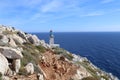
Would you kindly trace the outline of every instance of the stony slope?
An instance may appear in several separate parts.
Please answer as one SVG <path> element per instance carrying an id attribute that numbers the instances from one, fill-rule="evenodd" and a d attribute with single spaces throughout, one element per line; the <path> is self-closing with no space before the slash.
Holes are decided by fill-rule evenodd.
<path id="1" fill-rule="evenodd" d="M 15 79 L 24 80 L 118 80 L 117 78 L 110 74 L 100 70 L 100 69 L 95 66 L 88 60 L 87 59 L 71 53 L 63 49 L 58 47 L 54 48 L 52 48 L 43 40 L 39 40 L 37 36 L 26 33 L 19 30 L 17 30 L 13 27 L 10 27 L 2 25 L 0 27 L 0 71 L 1 75 L 0 79 L 5 80 L 17 80 Z"/>

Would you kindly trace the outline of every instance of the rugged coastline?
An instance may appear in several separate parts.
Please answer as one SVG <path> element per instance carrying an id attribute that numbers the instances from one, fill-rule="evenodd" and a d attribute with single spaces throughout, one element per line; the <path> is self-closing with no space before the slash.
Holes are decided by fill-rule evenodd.
<path id="1" fill-rule="evenodd" d="M 51 48 L 49 44 L 45 43 L 45 41 L 43 40 L 37 39 L 39 38 L 35 35 L 32 35 L 16 29 L 13 27 L 6 26 L 2 25 L 0 25 L 0 67 L 1 79 L 4 80 L 27 80 L 119 80 L 119 79 L 111 74 L 101 70 L 95 66 L 86 58 L 84 58 L 78 55 L 73 54 L 59 47 L 53 48 Z"/>

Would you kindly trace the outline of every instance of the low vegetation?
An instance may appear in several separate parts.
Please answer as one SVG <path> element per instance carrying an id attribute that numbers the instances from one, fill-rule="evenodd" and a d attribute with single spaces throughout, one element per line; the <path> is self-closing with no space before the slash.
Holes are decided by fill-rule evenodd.
<path id="1" fill-rule="evenodd" d="M 100 80 L 93 77 L 87 77 L 82 79 L 83 80 Z"/>
<path id="2" fill-rule="evenodd" d="M 0 80 L 2 80 L 2 74 L 0 72 Z"/>
<path id="3" fill-rule="evenodd" d="M 26 75 L 25 71 L 24 70 L 24 66 L 28 63 L 30 62 L 34 64 L 35 67 L 37 63 L 38 64 L 41 59 L 41 57 L 40 59 L 41 55 L 47 50 L 42 46 L 36 46 L 30 43 L 25 43 L 21 46 L 23 49 L 22 53 L 24 57 L 21 59 L 21 67 L 19 75 L 20 74 Z M 37 72 L 37 67 L 35 69 Z"/>
<path id="4" fill-rule="evenodd" d="M 42 46 L 40 45 L 35 47 L 42 53 L 43 53 L 47 50 Z"/>
<path id="5" fill-rule="evenodd" d="M 72 60 L 73 58 L 72 54 L 68 53 L 67 52 L 67 51 L 61 48 L 54 48 L 55 55 L 56 54 L 60 54 L 67 58 L 68 60 Z"/>
<path id="6" fill-rule="evenodd" d="M 9 35 L 16 34 L 18 32 L 14 32 L 7 30 L 6 30 L 2 32 L 4 35 Z"/>

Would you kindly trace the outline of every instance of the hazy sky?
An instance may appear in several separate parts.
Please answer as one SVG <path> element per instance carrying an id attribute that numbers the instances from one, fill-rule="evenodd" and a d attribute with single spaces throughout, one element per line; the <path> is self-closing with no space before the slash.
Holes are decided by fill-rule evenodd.
<path id="1" fill-rule="evenodd" d="M 53 31 L 60 32 L 72 32 L 91 31 L 120 31 L 120 0 L 0 0 L 0 24 L 8 25 L 16 27 L 18 29 L 22 29 L 23 31 L 32 32 L 48 32 L 51 28 Z"/>

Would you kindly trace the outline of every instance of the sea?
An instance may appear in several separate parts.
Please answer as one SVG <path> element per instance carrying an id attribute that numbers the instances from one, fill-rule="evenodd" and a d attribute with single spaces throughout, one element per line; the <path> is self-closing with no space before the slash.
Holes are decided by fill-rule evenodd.
<path id="1" fill-rule="evenodd" d="M 68 51 L 81 56 L 86 57 L 95 65 L 101 69 L 107 72 L 111 73 L 116 76 L 120 79 L 120 32 L 54 32 L 55 43 L 58 44 L 60 44 L 60 47 L 65 49 L 68 50 Z M 49 41 L 49 33 L 31 33 L 37 35 L 41 40 L 45 40 L 46 43 L 50 42 Z"/>

